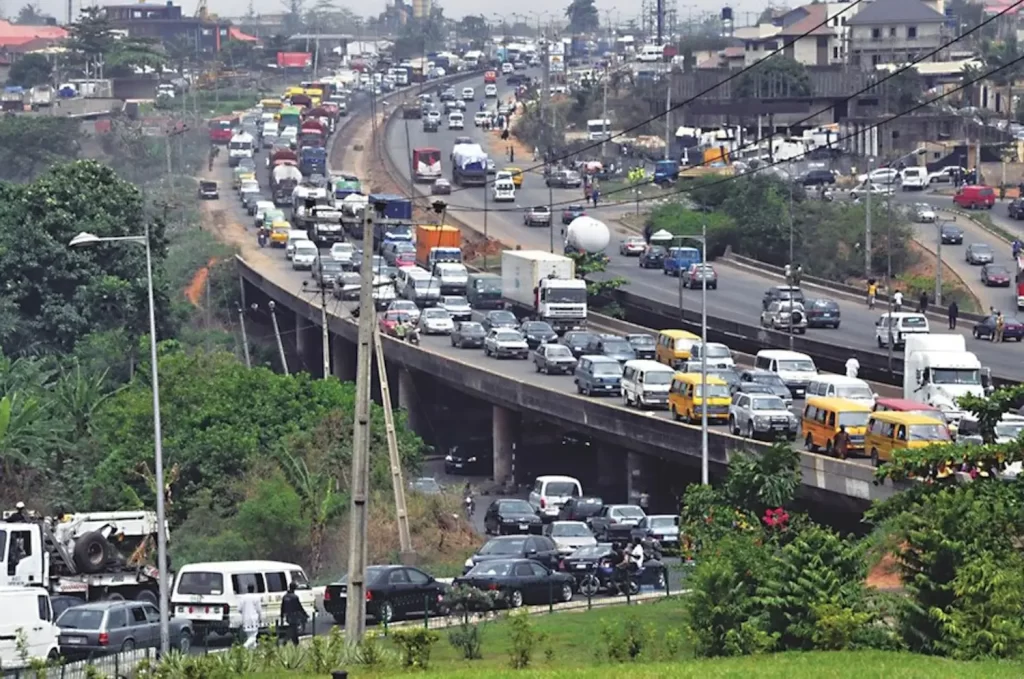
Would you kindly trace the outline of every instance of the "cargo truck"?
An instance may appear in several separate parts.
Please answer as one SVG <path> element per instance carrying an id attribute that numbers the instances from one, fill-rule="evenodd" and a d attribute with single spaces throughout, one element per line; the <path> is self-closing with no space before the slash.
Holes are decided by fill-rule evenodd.
<path id="1" fill-rule="evenodd" d="M 327 152 L 325 147 L 312 147 L 308 146 L 300 149 L 299 154 L 299 168 L 302 174 L 308 177 L 315 174 L 326 175 Z"/>
<path id="2" fill-rule="evenodd" d="M 926 403 L 943 411 L 950 426 L 957 426 L 965 413 L 956 401 L 963 395 L 985 396 L 986 384 L 990 383 L 989 370 L 983 367 L 975 354 L 967 350 L 965 336 L 957 334 L 922 334 L 906 334 L 904 353 L 904 399 Z"/>
<path id="3" fill-rule="evenodd" d="M 157 604 L 159 587 L 158 571 L 151 563 L 156 557 L 157 522 L 155 513 L 146 511 L 117 511 L 71 514 L 60 517 L 31 517 L 15 522 L 7 515 L 0 531 L 0 586 L 40 586 L 55 594 L 71 595 L 87 601 L 121 599 L 144 601 Z"/>
<path id="4" fill-rule="evenodd" d="M 513 306 L 514 310 L 533 318 L 547 322 L 559 333 L 585 327 L 587 319 L 587 293 L 585 281 L 576 278 L 574 261 L 567 257 L 543 251 L 507 250 L 502 252 L 502 297 Z"/>
<path id="5" fill-rule="evenodd" d="M 284 206 L 291 205 L 293 192 L 302 180 L 302 173 L 295 165 L 282 163 L 272 169 L 271 176 L 271 188 L 272 198 L 276 206 Z"/>
<path id="6" fill-rule="evenodd" d="M 479 144 L 459 144 L 454 147 L 451 157 L 453 165 L 452 173 L 454 184 L 462 186 L 471 186 L 476 185 L 483 186 L 487 184 L 487 165 L 488 157 Z"/>
<path id="7" fill-rule="evenodd" d="M 467 299 L 474 310 L 497 310 L 504 308 L 504 301 L 502 297 L 502 277 L 496 274 L 486 273 L 474 273 L 468 275 L 466 294 Z"/>
<path id="8" fill-rule="evenodd" d="M 416 264 L 428 271 L 432 271 L 436 263 L 447 262 L 462 263 L 462 246 L 461 231 L 456 227 L 444 225 L 417 225 L 416 230 Z"/>
<path id="9" fill-rule="evenodd" d="M 296 206 L 293 217 L 295 228 L 306 230 L 309 239 L 318 245 L 327 245 L 344 241 L 344 232 L 341 219 L 342 213 L 340 208 L 332 205 L 321 205 L 314 204 Z"/>

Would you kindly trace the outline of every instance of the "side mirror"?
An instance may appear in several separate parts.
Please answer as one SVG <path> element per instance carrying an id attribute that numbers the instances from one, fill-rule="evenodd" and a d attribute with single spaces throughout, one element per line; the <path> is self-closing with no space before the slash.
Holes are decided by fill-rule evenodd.
<path id="1" fill-rule="evenodd" d="M 537 554 L 537 550 L 532 548 L 528 550 L 527 550 L 526 554 L 529 556 L 535 555 Z"/>

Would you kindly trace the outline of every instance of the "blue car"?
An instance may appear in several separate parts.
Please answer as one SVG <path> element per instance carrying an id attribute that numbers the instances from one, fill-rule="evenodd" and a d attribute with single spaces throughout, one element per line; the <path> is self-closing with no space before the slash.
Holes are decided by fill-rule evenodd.
<path id="1" fill-rule="evenodd" d="M 699 249 L 692 247 L 670 247 L 663 261 L 663 273 L 666 275 L 679 276 L 684 272 L 688 271 L 691 265 L 702 263 L 701 253 Z"/>

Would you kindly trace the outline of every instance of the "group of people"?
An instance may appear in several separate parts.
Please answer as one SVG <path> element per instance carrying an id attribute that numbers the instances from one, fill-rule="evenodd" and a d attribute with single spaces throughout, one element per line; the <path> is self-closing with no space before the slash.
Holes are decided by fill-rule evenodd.
<path id="1" fill-rule="evenodd" d="M 948 326 L 950 330 L 956 330 L 959 313 L 959 306 L 955 299 L 949 303 L 947 308 Z M 867 290 L 867 304 L 870 309 L 874 309 L 878 290 L 877 282 L 873 279 L 869 279 Z M 891 297 L 893 312 L 899 312 L 903 311 L 904 295 L 902 291 L 896 290 Z M 922 291 L 918 299 L 917 313 L 927 313 L 930 303 L 930 299 L 927 291 Z M 997 327 L 1003 314 L 992 309 L 991 313 L 997 316 Z"/>
<path id="2" fill-rule="evenodd" d="M 417 326 L 410 321 L 408 317 L 402 317 L 396 324 L 394 327 L 394 334 L 399 339 L 404 339 L 408 338 L 416 342 L 419 338 L 419 330 Z"/>
<path id="3" fill-rule="evenodd" d="M 995 317 L 995 325 L 993 334 L 991 337 L 991 342 L 1004 342 L 1003 338 L 1005 329 L 1005 319 L 1002 312 L 990 306 L 989 311 L 989 315 Z"/>
<path id="4" fill-rule="evenodd" d="M 645 553 L 641 537 L 633 537 L 631 546 L 624 543 L 613 543 L 613 551 L 612 564 L 615 569 L 616 581 L 620 583 L 627 581 L 630 575 L 640 570 L 643 566 L 645 558 Z"/>
<path id="5" fill-rule="evenodd" d="M 252 648 L 256 646 L 259 632 L 267 627 L 267 623 L 264 617 L 262 601 L 253 584 L 248 584 L 247 592 L 239 597 L 239 610 L 242 620 L 242 627 L 245 635 L 244 648 Z M 285 638 L 296 646 L 299 642 L 299 634 L 301 629 L 308 622 L 308 614 L 305 610 L 296 592 L 296 585 L 293 581 L 281 599 L 280 618 L 284 625 Z"/>

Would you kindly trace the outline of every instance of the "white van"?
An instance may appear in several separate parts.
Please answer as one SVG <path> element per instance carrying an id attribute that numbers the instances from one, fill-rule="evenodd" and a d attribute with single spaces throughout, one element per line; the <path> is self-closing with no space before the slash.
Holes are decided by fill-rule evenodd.
<path id="1" fill-rule="evenodd" d="M 515 185 L 511 180 L 505 179 L 496 181 L 493 185 L 493 191 L 492 200 L 495 202 L 511 202 L 515 201 Z"/>
<path id="2" fill-rule="evenodd" d="M 760 350 L 755 357 L 755 369 L 764 370 L 776 373 L 783 381 L 790 390 L 794 398 L 805 398 L 807 386 L 818 377 L 818 371 L 811 357 L 802 353 L 785 350 Z"/>
<path id="3" fill-rule="evenodd" d="M 726 344 L 710 342 L 707 345 L 707 351 L 706 364 L 708 369 L 719 368 L 735 368 L 735 362 L 731 350 Z M 689 361 L 689 366 L 696 366 L 696 370 L 699 371 L 702 361 L 703 346 L 699 341 L 691 346 L 690 350 L 691 354 Z"/>
<path id="4" fill-rule="evenodd" d="M 882 314 L 876 324 L 876 341 L 879 348 L 888 347 L 890 334 L 892 336 L 894 349 L 905 346 L 905 335 L 910 334 L 930 333 L 929 321 L 925 315 L 917 312 L 889 312 Z"/>
<path id="5" fill-rule="evenodd" d="M 664 50 L 664 46 L 654 45 L 646 45 L 637 53 L 636 60 L 639 62 L 658 62 L 663 60 Z"/>
<path id="6" fill-rule="evenodd" d="M 538 476 L 528 498 L 529 503 L 543 520 L 552 520 L 556 518 L 562 505 L 570 498 L 583 496 L 582 487 L 578 479 L 570 476 L 548 475 L 549 476 Z"/>
<path id="7" fill-rule="evenodd" d="M 816 397 L 838 398 L 860 403 L 873 409 L 877 396 L 867 382 L 859 378 L 842 375 L 820 375 L 809 383 L 806 392 L 807 398 Z"/>
<path id="8" fill-rule="evenodd" d="M 52 607 L 48 592 L 40 587 L 12 586 L 0 588 L 0 665 L 4 670 L 25 668 L 33 661 L 56 660 L 59 656 L 59 630 L 53 619 Z M 18 648 L 23 642 L 24 648 Z M 24 642 L 18 641 L 21 636 Z"/>
<path id="9" fill-rule="evenodd" d="M 673 368 L 653 360 L 630 360 L 625 363 L 621 380 L 622 397 L 626 406 L 634 405 L 639 408 L 653 407 L 663 408 L 667 407 L 669 390 L 675 370 Z"/>
<path id="10" fill-rule="evenodd" d="M 303 229 L 291 229 L 288 234 L 286 243 L 285 252 L 286 259 L 291 260 L 294 254 L 297 241 L 309 241 L 309 239 L 307 231 Z"/>
<path id="11" fill-rule="evenodd" d="M 460 112 L 450 112 L 448 118 L 448 130 L 464 130 L 464 115 Z"/>
<path id="12" fill-rule="evenodd" d="M 901 177 L 901 188 L 903 191 L 916 190 L 924 190 L 930 184 L 929 176 L 925 168 L 915 167 L 908 167 L 903 170 Z"/>
<path id="13" fill-rule="evenodd" d="M 464 101 L 470 101 L 474 100 L 475 96 L 475 92 L 474 88 L 470 87 L 466 87 L 462 89 L 462 94 L 461 99 Z"/>
<path id="14" fill-rule="evenodd" d="M 236 634 L 241 630 L 242 624 L 238 598 L 247 592 L 250 584 L 261 601 L 265 623 L 269 626 L 280 617 L 280 601 L 293 581 L 296 585 L 296 594 L 311 620 L 316 607 L 315 596 L 304 570 L 296 564 L 272 561 L 231 561 L 188 564 L 179 570 L 170 597 L 170 608 L 174 617 L 189 620 L 199 635 L 201 631 L 222 634 Z"/>
<path id="15" fill-rule="evenodd" d="M 396 279 L 396 291 L 401 297 L 414 302 L 420 307 L 431 306 L 439 300 L 441 287 L 440 281 L 429 272 L 417 266 L 418 267 L 407 267 L 399 269 Z"/>

